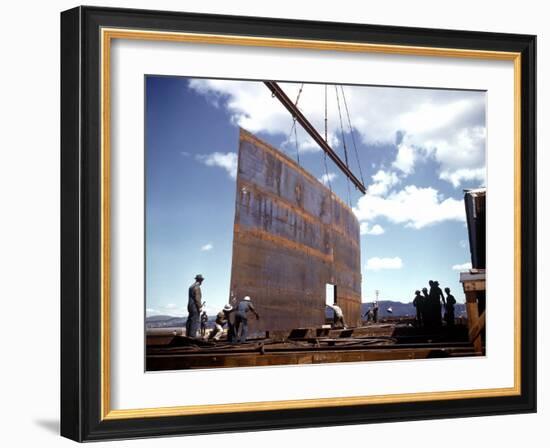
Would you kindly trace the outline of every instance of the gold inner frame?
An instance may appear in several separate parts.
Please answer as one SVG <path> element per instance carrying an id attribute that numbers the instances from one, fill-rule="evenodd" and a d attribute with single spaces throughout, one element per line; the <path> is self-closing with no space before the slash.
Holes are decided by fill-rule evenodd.
<path id="1" fill-rule="evenodd" d="M 219 413 L 312 408 L 323 407 L 474 398 L 521 395 L 521 303 L 520 299 L 521 289 L 521 119 L 521 53 L 507 52 L 359 43 L 293 39 L 266 38 L 241 36 L 147 31 L 132 29 L 101 28 L 101 35 L 101 238 L 101 407 L 101 420 L 192 415 Z M 219 404 L 180 406 L 132 409 L 111 409 L 110 370 L 110 166 L 110 52 L 112 39 L 123 39 L 248 46 L 391 54 L 513 61 L 514 65 L 514 258 L 514 305 L 515 313 L 514 336 L 514 387 L 503 388 L 364 396 Z"/>

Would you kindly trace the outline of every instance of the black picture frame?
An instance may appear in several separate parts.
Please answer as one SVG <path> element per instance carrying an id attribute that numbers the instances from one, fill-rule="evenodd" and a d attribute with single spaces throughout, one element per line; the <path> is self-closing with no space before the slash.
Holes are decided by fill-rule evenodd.
<path id="1" fill-rule="evenodd" d="M 78 7 L 61 13 L 61 361 L 61 435 L 77 441 L 81 441 L 306 427 L 536 412 L 536 269 L 536 36 L 527 35 L 292 20 L 92 7 Z M 100 101 L 101 95 L 100 30 L 104 27 L 326 41 L 355 42 L 438 48 L 516 52 L 521 54 L 521 313 L 520 394 L 513 396 L 291 409 L 178 416 L 102 419 L 101 334 L 101 204 Z"/>

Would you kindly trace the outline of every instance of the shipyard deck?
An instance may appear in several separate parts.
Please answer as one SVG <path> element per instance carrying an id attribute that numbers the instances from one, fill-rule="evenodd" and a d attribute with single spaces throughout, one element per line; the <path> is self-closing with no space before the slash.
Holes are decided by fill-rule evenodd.
<path id="1" fill-rule="evenodd" d="M 239 367 L 316 364 L 323 363 L 378 361 L 457 357 L 483 355 L 483 351 L 476 351 L 469 340 L 467 327 L 463 325 L 428 333 L 424 330 L 400 323 L 382 323 L 345 330 L 305 329 L 294 330 L 283 340 L 268 338 L 256 338 L 240 344 L 231 344 L 224 340 L 212 341 L 188 338 L 184 336 L 171 334 L 171 330 L 157 331 L 147 336 L 146 371 L 232 367 Z"/>

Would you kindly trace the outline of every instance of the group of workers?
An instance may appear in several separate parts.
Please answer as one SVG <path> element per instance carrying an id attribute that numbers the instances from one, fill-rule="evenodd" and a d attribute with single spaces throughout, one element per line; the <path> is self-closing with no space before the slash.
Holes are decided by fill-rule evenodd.
<path id="1" fill-rule="evenodd" d="M 425 287 L 422 292 L 416 289 L 413 304 L 416 309 L 416 322 L 419 327 L 432 328 L 437 328 L 442 326 L 442 305 L 444 310 L 443 318 L 448 326 L 453 326 L 455 322 L 455 313 L 454 308 L 456 300 L 447 286 L 444 290 L 446 297 L 439 286 L 439 282 L 430 280 L 429 283 L 429 290 Z"/>
<path id="2" fill-rule="evenodd" d="M 416 309 L 416 322 L 419 327 L 436 328 L 442 326 L 442 305 L 444 309 L 443 318 L 448 326 L 454 325 L 455 317 L 454 308 L 456 301 L 448 286 L 444 289 L 446 297 L 439 286 L 439 282 L 430 280 L 429 289 L 416 290 L 413 304 Z M 219 341 L 227 325 L 227 340 L 232 343 L 241 343 L 246 341 L 248 330 L 248 314 L 253 313 L 259 321 L 260 317 L 255 308 L 250 297 L 246 296 L 234 306 L 228 303 L 217 315 L 215 321 L 215 327 L 208 338 Z M 188 304 L 188 316 L 186 324 L 186 336 L 196 338 L 200 330 L 200 336 L 205 339 L 208 317 L 203 308 L 205 304 L 202 300 L 201 286 L 204 280 L 203 275 L 199 274 L 195 276 L 195 282 L 189 287 Z M 327 306 L 334 312 L 334 328 L 347 328 L 341 308 L 335 303 Z M 368 321 L 377 322 L 379 309 L 377 300 L 365 315 Z"/>
<path id="3" fill-rule="evenodd" d="M 223 333 L 225 325 L 227 327 L 227 338 L 230 343 L 241 343 L 246 341 L 248 330 L 248 314 L 253 313 L 259 321 L 260 317 L 253 304 L 250 296 L 245 296 L 235 307 L 228 303 L 217 315 L 215 321 L 215 329 L 210 333 L 209 338 L 215 340 L 219 340 Z M 202 302 L 202 297 L 201 286 L 204 281 L 204 277 L 200 274 L 195 276 L 195 282 L 189 287 L 188 302 L 188 316 L 186 324 L 186 337 L 197 338 L 197 334 L 200 326 L 200 333 L 201 337 L 205 338 L 208 319 L 206 312 L 203 309 L 205 302 Z"/>

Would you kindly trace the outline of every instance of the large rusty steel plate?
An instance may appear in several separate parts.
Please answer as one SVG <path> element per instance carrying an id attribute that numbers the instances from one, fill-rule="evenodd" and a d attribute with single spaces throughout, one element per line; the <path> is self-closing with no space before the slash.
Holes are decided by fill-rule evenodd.
<path id="1" fill-rule="evenodd" d="M 232 263 L 231 292 L 239 301 L 245 296 L 250 296 L 260 315 L 261 320 L 249 319 L 251 332 L 282 331 L 298 328 L 319 326 L 325 323 L 325 297 L 327 283 L 336 285 L 337 304 L 342 308 L 347 324 L 353 326 L 360 324 L 361 286 L 359 224 L 351 209 L 324 185 L 290 158 L 245 130 L 240 133 Z"/>

